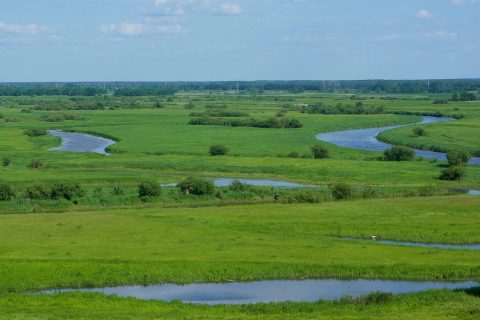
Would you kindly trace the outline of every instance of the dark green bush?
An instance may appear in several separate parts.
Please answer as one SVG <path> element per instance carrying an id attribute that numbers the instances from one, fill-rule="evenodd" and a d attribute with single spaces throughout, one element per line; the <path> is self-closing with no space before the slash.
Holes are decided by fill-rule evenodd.
<path id="1" fill-rule="evenodd" d="M 452 181 L 461 179 L 465 174 L 465 167 L 461 166 L 451 166 L 442 171 L 441 175 L 440 175 L 439 179 Z"/>
<path id="2" fill-rule="evenodd" d="M 206 180 L 202 178 L 194 177 L 189 177 L 184 180 L 180 182 L 177 186 L 182 192 L 186 194 L 201 195 L 209 195 L 214 193 L 215 189 L 213 182 Z"/>
<path id="3" fill-rule="evenodd" d="M 120 196 L 124 194 L 124 192 L 123 188 L 122 188 L 118 186 L 114 186 L 112 191 L 113 195 L 118 196 Z"/>
<path id="4" fill-rule="evenodd" d="M 25 198 L 33 200 L 42 200 L 51 199 L 52 197 L 52 188 L 44 184 L 33 184 L 35 185 L 28 186 L 25 192 Z"/>
<path id="5" fill-rule="evenodd" d="M 300 157 L 299 153 L 298 153 L 294 151 L 290 152 L 287 156 L 287 157 L 292 158 L 300 158 Z"/>
<path id="6" fill-rule="evenodd" d="M 2 159 L 2 163 L 3 167 L 8 167 L 11 163 L 11 159 L 7 157 L 5 157 Z"/>
<path id="7" fill-rule="evenodd" d="M 6 183 L 0 182 L 0 201 L 7 201 L 15 198 L 15 192 L 12 187 L 12 186 Z"/>
<path id="8" fill-rule="evenodd" d="M 138 193 L 139 197 L 152 197 L 159 196 L 161 193 L 161 186 L 155 181 L 144 181 L 139 184 L 138 189 Z"/>
<path id="9" fill-rule="evenodd" d="M 228 149 L 226 146 L 222 145 L 212 145 L 209 150 L 210 155 L 215 156 L 225 155 L 228 153 Z"/>
<path id="10" fill-rule="evenodd" d="M 29 169 L 30 168 L 38 169 L 44 167 L 44 165 L 42 161 L 38 159 L 32 159 L 30 163 L 28 165 Z"/>
<path id="11" fill-rule="evenodd" d="M 335 184 L 331 186 L 331 190 L 332 196 L 335 200 L 342 200 L 351 198 L 353 194 L 353 190 L 352 190 L 351 186 L 344 182 L 340 182 Z"/>
<path id="12" fill-rule="evenodd" d="M 425 136 L 426 134 L 426 133 L 425 129 L 418 127 L 417 127 L 412 130 L 412 131 L 414 135 L 418 137 L 421 136 Z"/>
<path id="13" fill-rule="evenodd" d="M 329 156 L 329 151 L 323 146 L 318 144 L 311 147 L 311 150 L 313 155 L 315 159 L 319 159 L 328 158 Z"/>
<path id="14" fill-rule="evenodd" d="M 40 128 L 30 128 L 25 131 L 24 134 L 30 137 L 34 137 L 46 135 L 47 134 L 47 130 Z"/>
<path id="15" fill-rule="evenodd" d="M 52 186 L 51 191 L 51 198 L 54 199 L 62 199 L 71 200 L 74 198 L 83 197 L 85 194 L 85 190 L 77 183 L 57 183 Z"/>
<path id="16" fill-rule="evenodd" d="M 399 145 L 395 145 L 391 147 L 391 148 L 384 151 L 384 159 L 387 161 L 409 161 L 413 159 L 415 155 L 415 151 L 412 149 L 406 146 Z"/>
<path id="17" fill-rule="evenodd" d="M 4 114 L 0 112 L 0 119 L 4 119 L 5 118 Z"/>
<path id="18" fill-rule="evenodd" d="M 433 104 L 448 104 L 448 100 L 446 99 L 435 99 L 433 102 Z"/>
<path id="19" fill-rule="evenodd" d="M 447 152 L 447 157 L 448 165 L 451 166 L 462 166 L 467 165 L 470 159 L 470 155 L 467 151 L 459 150 L 453 150 L 455 151 L 451 151 Z"/>

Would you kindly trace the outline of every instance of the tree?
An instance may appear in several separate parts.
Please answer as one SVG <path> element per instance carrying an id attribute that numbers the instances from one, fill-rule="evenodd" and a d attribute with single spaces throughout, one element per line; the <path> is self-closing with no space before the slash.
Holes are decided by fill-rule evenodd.
<path id="1" fill-rule="evenodd" d="M 412 131 L 414 135 L 418 137 L 423 136 L 427 135 L 426 134 L 426 133 L 425 129 L 418 127 L 417 127 L 412 130 Z"/>
<path id="2" fill-rule="evenodd" d="M 210 155 L 213 156 L 225 155 L 228 153 L 228 149 L 226 146 L 222 145 L 212 145 L 209 150 Z"/>
<path id="3" fill-rule="evenodd" d="M 318 144 L 311 147 L 311 150 L 315 159 L 319 159 L 328 158 L 329 156 L 329 151 L 323 146 Z"/>
<path id="4" fill-rule="evenodd" d="M 348 199 L 352 197 L 353 192 L 351 186 L 344 182 L 340 182 L 342 183 L 337 183 L 332 186 L 331 189 L 332 195 L 334 199 L 338 201 L 339 200 Z"/>
<path id="5" fill-rule="evenodd" d="M 439 179 L 444 180 L 458 180 L 462 178 L 465 174 L 465 167 L 461 166 L 452 166 L 442 171 L 442 172 L 439 178 Z"/>
<path id="6" fill-rule="evenodd" d="M 213 182 L 206 180 L 202 178 L 194 177 L 189 177 L 184 180 L 180 182 L 177 186 L 182 192 L 186 194 L 201 195 L 209 195 L 214 193 L 215 189 Z"/>
<path id="7" fill-rule="evenodd" d="M 468 163 L 470 159 L 470 155 L 467 151 L 459 150 L 453 150 L 455 151 L 451 151 L 447 152 L 447 158 L 448 164 L 450 167 L 455 166 L 464 166 Z"/>
<path id="8" fill-rule="evenodd" d="M 161 193 L 161 188 L 159 184 L 155 181 L 142 181 L 138 186 L 138 193 L 139 197 L 143 198 L 144 197 L 152 197 L 159 196 Z"/>
<path id="9" fill-rule="evenodd" d="M 415 154 L 414 150 L 406 146 L 399 145 L 395 145 L 391 147 L 391 148 L 384 151 L 384 159 L 387 161 L 409 161 L 413 159 L 415 155 Z"/>

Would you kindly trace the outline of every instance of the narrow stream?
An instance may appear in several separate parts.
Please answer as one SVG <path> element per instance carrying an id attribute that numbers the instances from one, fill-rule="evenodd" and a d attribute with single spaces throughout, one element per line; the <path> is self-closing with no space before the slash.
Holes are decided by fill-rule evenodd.
<path id="1" fill-rule="evenodd" d="M 376 137 L 382 132 L 398 128 L 415 125 L 453 121 L 454 119 L 450 118 L 434 117 L 429 117 L 425 116 L 421 122 L 413 124 L 398 125 L 375 128 L 371 128 L 339 131 L 317 134 L 315 139 L 334 144 L 343 147 L 373 151 L 379 151 L 381 152 L 391 147 L 391 145 L 377 140 Z M 415 150 L 416 155 L 422 157 L 441 160 L 446 160 L 446 154 L 444 153 L 421 150 Z M 480 157 L 472 157 L 469 164 L 480 164 Z"/>

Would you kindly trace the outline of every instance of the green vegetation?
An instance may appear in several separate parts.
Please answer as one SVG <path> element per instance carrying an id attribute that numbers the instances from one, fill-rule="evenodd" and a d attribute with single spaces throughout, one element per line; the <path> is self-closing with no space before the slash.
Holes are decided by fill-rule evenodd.
<path id="1" fill-rule="evenodd" d="M 384 151 L 384 159 L 387 161 L 409 161 L 413 159 L 415 155 L 415 154 L 414 150 L 406 146 L 399 145 L 395 145 L 390 148 Z"/>
<path id="2" fill-rule="evenodd" d="M 0 105 L 6 105 L 0 127 L 1 182 L 0 187 L 0 318 L 27 319 L 70 318 L 145 318 L 331 319 L 380 318 L 430 319 L 453 317 L 474 320 L 479 311 L 477 289 L 462 291 L 436 291 L 396 296 L 380 293 L 333 302 L 268 304 L 264 305 L 211 307 L 107 297 L 99 294 L 71 293 L 50 296 L 29 294 L 44 289 L 134 285 L 314 278 L 444 280 L 480 280 L 478 251 L 387 245 L 368 240 L 374 235 L 377 239 L 431 243 L 480 244 L 479 197 L 464 195 L 467 189 L 480 189 L 480 166 L 471 165 L 464 171 L 470 155 L 480 155 L 477 138 L 480 125 L 479 101 L 451 101 L 453 92 L 475 92 L 479 81 L 431 81 L 428 95 L 423 82 L 393 81 L 339 82 L 352 93 L 335 92 L 333 83 L 309 82 L 269 82 L 239 83 L 240 93 L 236 93 L 236 83 L 175 83 L 167 89 L 157 84 L 69 84 L 51 88 L 48 84 L 20 87 L 0 85 Z M 314 134 L 333 131 L 418 123 L 423 115 L 448 115 L 462 120 L 405 127 L 382 133 L 380 139 L 398 144 L 384 154 L 385 162 L 381 153 L 340 147 L 317 141 Z M 51 129 L 90 133 L 118 141 L 108 149 L 109 157 L 91 153 L 51 152 L 47 149 L 61 145 L 59 138 L 45 134 Z M 316 188 L 279 188 L 250 186 L 237 181 L 228 187 L 214 187 L 213 178 L 266 179 L 311 184 Z M 412 149 L 403 146 L 449 152 L 447 161 L 415 158 Z"/>
<path id="3" fill-rule="evenodd" d="M 226 146 L 222 145 L 212 145 L 209 149 L 209 151 L 210 155 L 215 156 L 225 155 L 228 153 L 228 149 Z"/>

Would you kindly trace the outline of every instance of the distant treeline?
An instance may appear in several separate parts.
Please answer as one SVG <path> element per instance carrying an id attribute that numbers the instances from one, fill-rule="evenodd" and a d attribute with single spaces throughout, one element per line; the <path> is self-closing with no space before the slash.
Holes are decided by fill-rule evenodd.
<path id="1" fill-rule="evenodd" d="M 285 91 L 296 93 L 307 91 L 323 92 L 386 93 L 408 93 L 412 94 L 421 93 L 447 93 L 480 91 L 480 79 L 446 79 L 442 80 L 347 80 L 335 81 L 331 80 L 287 81 L 239 81 L 187 82 L 94 82 L 72 83 L 0 83 L 0 96 L 19 96 L 58 95 L 81 96 L 89 96 L 107 93 L 111 93 L 117 96 L 171 95 L 178 91 L 196 91 L 200 90 L 211 91 L 217 91 L 238 90 L 242 92 Z"/>

